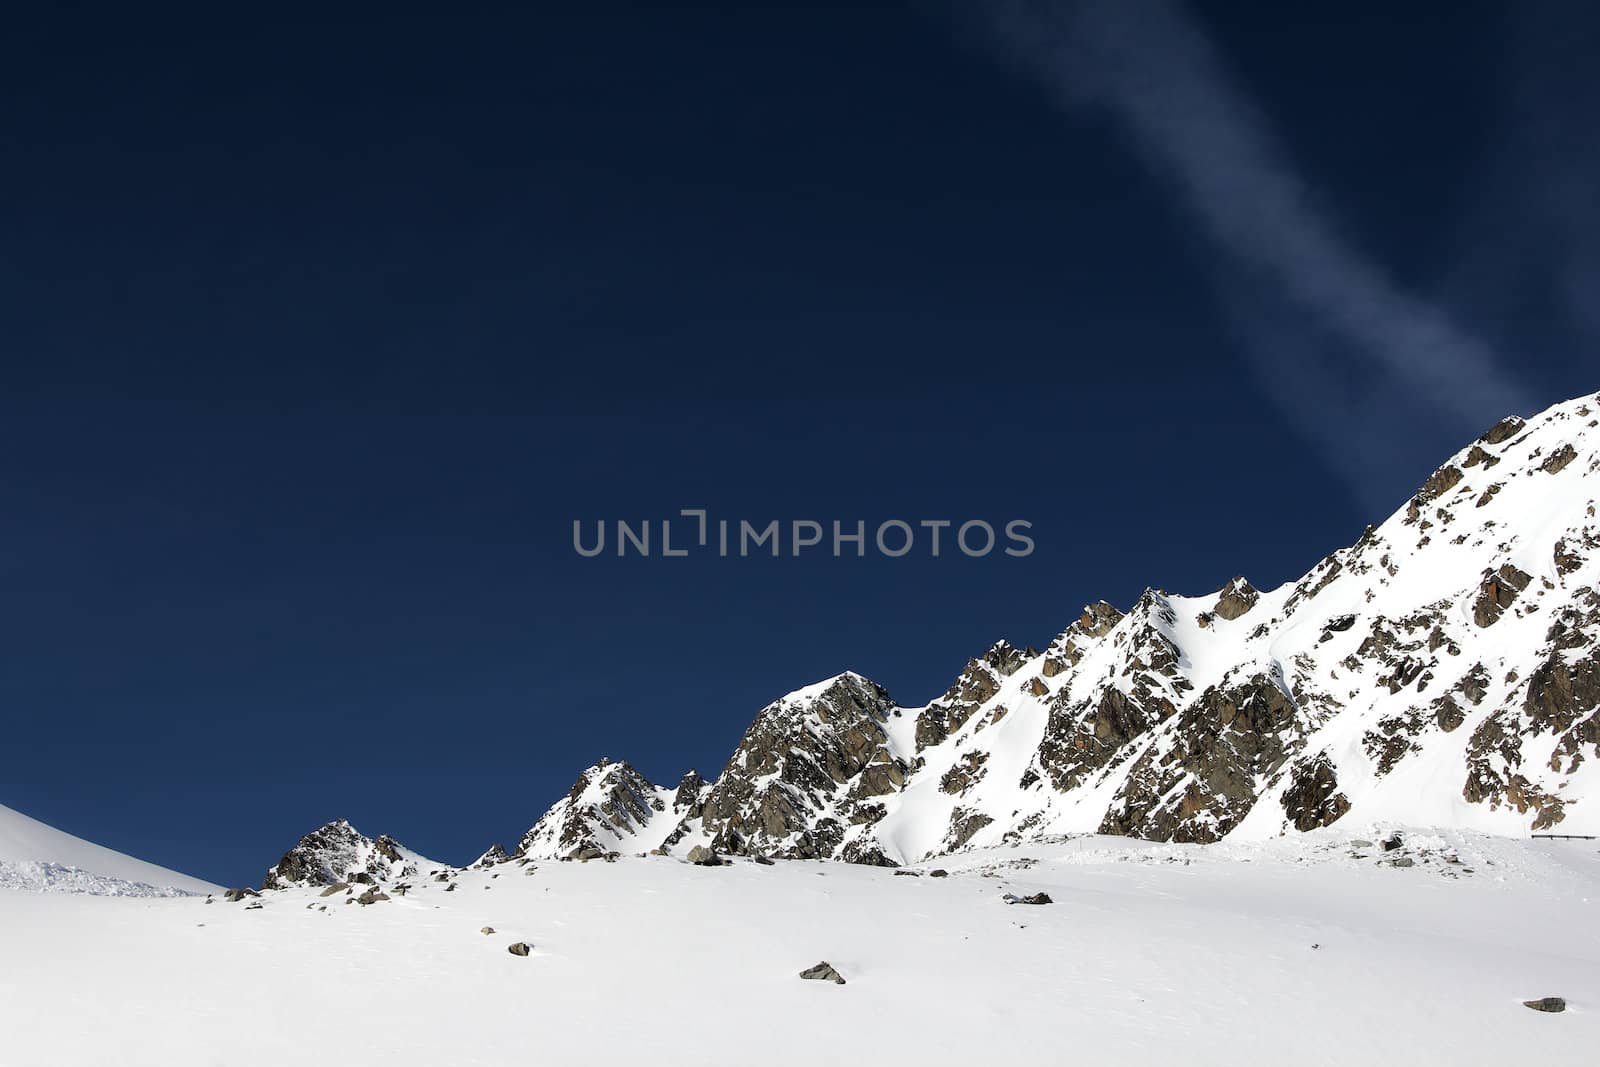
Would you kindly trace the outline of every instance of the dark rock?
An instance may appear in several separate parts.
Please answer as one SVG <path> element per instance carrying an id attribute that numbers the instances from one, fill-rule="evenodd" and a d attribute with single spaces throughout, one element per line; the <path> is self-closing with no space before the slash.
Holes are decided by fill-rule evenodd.
<path id="1" fill-rule="evenodd" d="M 943 878 L 948 877 L 949 872 L 945 869 L 937 868 L 928 872 L 928 876 L 932 878 Z"/>
<path id="2" fill-rule="evenodd" d="M 1478 440 L 1483 443 L 1492 445 L 1499 444 L 1507 440 L 1523 429 L 1526 424 L 1522 418 L 1515 416 L 1508 416 L 1483 433 Z"/>
<path id="3" fill-rule="evenodd" d="M 1452 465 L 1446 465 L 1435 472 L 1419 489 L 1408 506 L 1406 522 L 1415 523 L 1421 518 L 1423 506 L 1439 498 L 1459 484 L 1464 476 L 1460 469 Z"/>
<path id="4" fill-rule="evenodd" d="M 1486 572 L 1479 588 L 1479 595 L 1474 604 L 1474 622 L 1480 627 L 1488 627 L 1498 620 L 1505 609 L 1511 605 L 1532 580 L 1531 576 L 1507 562 L 1494 572 Z"/>
<path id="5" fill-rule="evenodd" d="M 682 777 L 674 796 L 673 811 L 681 814 L 690 813 L 698 814 L 702 798 L 709 785 L 697 771 L 691 769 Z"/>
<path id="6" fill-rule="evenodd" d="M 510 857 L 502 844 L 495 843 L 473 863 L 472 867 L 486 869 L 508 861 Z"/>
<path id="7" fill-rule="evenodd" d="M 1558 1013 L 1566 1011 L 1566 1003 L 1564 998 L 1551 996 L 1523 1002 L 1524 1006 L 1536 1011 L 1551 1013 Z"/>
<path id="8" fill-rule="evenodd" d="M 532 947 L 526 943 L 522 942 L 514 942 L 508 946 L 508 952 L 514 956 L 525 957 L 529 956 Z"/>
<path id="9" fill-rule="evenodd" d="M 980 657 L 969 661 L 963 671 L 944 695 L 932 702 L 918 716 L 915 734 L 915 744 L 918 751 L 942 741 L 961 727 L 979 707 L 994 696 L 1004 679 L 1015 673 L 1027 660 L 1026 655 L 1002 639 Z"/>
<path id="10" fill-rule="evenodd" d="M 942 851 L 952 851 L 963 846 L 976 834 L 994 821 L 992 816 L 978 810 L 959 806 L 951 812 L 950 824 L 942 843 Z"/>
<path id="11" fill-rule="evenodd" d="M 1402 835 L 1398 833 L 1393 833 L 1382 841 L 1381 848 L 1386 852 L 1393 851 L 1402 847 L 1404 843 Z"/>
<path id="12" fill-rule="evenodd" d="M 827 961 L 823 961 L 798 973 L 801 979 L 829 981 L 839 985 L 846 984 L 845 980 Z"/>
<path id="13" fill-rule="evenodd" d="M 757 851 L 777 858 L 817 859 L 834 858 L 857 814 L 869 822 L 886 810 L 869 802 L 871 794 L 898 789 L 910 767 L 890 755 L 886 724 L 897 709 L 881 686 L 851 672 L 767 706 L 758 714 L 701 805 L 701 823 L 717 853 L 747 856 Z M 682 839 L 687 829 L 683 825 L 665 840 L 669 846 Z"/>
<path id="14" fill-rule="evenodd" d="M 723 862 L 714 849 L 703 845 L 697 845 L 690 849 L 687 858 L 689 863 L 701 866 L 719 866 Z"/>
<path id="15" fill-rule="evenodd" d="M 1218 599 L 1212 611 L 1215 616 L 1230 621 L 1237 619 L 1251 610 L 1259 600 L 1259 592 L 1242 576 L 1234 579 L 1220 590 Z"/>
<path id="16" fill-rule="evenodd" d="M 1101 822 L 1100 832 L 1163 841 L 1205 843 L 1217 840 L 1237 826 L 1257 800 L 1256 781 L 1277 771 L 1285 761 L 1286 745 L 1295 724 L 1296 704 L 1273 679 L 1261 674 L 1225 687 L 1212 686 L 1179 714 L 1172 748 L 1151 747 L 1138 759 Z"/>
<path id="17" fill-rule="evenodd" d="M 1303 832 L 1329 825 L 1344 815 L 1350 808 L 1349 798 L 1338 790 L 1337 775 L 1333 764 L 1324 754 L 1313 759 L 1296 764 L 1291 774 L 1290 786 L 1282 793 L 1282 807 L 1296 829 Z"/>
<path id="18" fill-rule="evenodd" d="M 1541 471 L 1552 474 L 1559 473 L 1576 458 L 1577 452 L 1570 443 L 1566 443 L 1549 455 L 1541 465 Z"/>
<path id="19" fill-rule="evenodd" d="M 1008 904 L 1045 905 L 1054 903 L 1050 896 L 1042 891 L 1031 895 L 1019 896 L 1008 893 L 1001 898 Z"/>

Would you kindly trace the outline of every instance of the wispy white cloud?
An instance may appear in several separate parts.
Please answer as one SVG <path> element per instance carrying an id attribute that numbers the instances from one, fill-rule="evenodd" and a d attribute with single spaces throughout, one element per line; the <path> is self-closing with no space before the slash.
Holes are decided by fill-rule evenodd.
<path id="1" fill-rule="evenodd" d="M 1112 117 L 1136 153 L 1169 183 L 1189 217 L 1228 260 L 1232 280 L 1222 283 L 1226 304 L 1239 321 L 1241 342 L 1269 394 L 1364 496 L 1376 465 L 1383 463 L 1384 440 L 1399 445 L 1410 428 L 1405 418 L 1386 428 L 1370 416 L 1408 410 L 1459 432 L 1477 429 L 1500 414 L 1530 409 L 1532 403 L 1487 345 L 1460 326 L 1443 309 L 1400 287 L 1383 265 L 1340 234 L 1274 136 L 1270 122 L 1236 85 L 1202 28 L 1171 0 L 1064 0 L 1057 4 L 997 0 L 990 12 L 1003 48 L 1066 106 L 1099 110 Z M 1352 435 L 1361 434 L 1362 448 L 1351 448 Z"/>

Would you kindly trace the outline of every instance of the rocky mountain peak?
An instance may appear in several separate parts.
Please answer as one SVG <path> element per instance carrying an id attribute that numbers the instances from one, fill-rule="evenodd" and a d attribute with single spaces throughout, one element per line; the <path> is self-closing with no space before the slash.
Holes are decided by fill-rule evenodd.
<path id="1" fill-rule="evenodd" d="M 537 859 L 589 859 L 619 850 L 655 847 L 670 828 L 672 817 L 668 814 L 672 793 L 656 786 L 626 762 L 603 757 L 579 775 L 565 797 L 555 805 L 522 837 L 515 855 Z"/>
<path id="2" fill-rule="evenodd" d="M 340 818 L 306 835 L 266 873 L 262 889 L 278 889 L 293 886 L 324 886 L 342 882 L 384 885 L 414 876 L 426 862 L 386 835 L 370 838 L 361 833 L 348 820 Z"/>
<path id="3" fill-rule="evenodd" d="M 877 810 L 871 799 L 900 789 L 909 766 L 894 744 L 886 724 L 901 713 L 881 686 L 851 671 L 784 696 L 759 712 L 703 801 L 700 830 L 719 852 L 809 858 L 830 858 L 843 841 L 847 826 L 872 819 Z"/>
<path id="4" fill-rule="evenodd" d="M 703 797 L 709 785 L 696 770 L 691 769 L 682 778 L 674 794 L 672 805 L 673 811 L 681 816 L 698 811 Z"/>
<path id="5" fill-rule="evenodd" d="M 1104 637 L 1123 617 L 1123 613 L 1110 604 L 1102 600 L 1085 606 L 1081 614 L 1074 624 L 1075 632 L 1088 637 Z"/>

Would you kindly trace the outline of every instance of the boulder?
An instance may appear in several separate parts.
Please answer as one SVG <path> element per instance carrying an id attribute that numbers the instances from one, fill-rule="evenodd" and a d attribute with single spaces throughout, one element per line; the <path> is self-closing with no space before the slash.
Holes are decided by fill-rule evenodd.
<path id="1" fill-rule="evenodd" d="M 522 942 L 513 942 L 508 947 L 508 952 L 514 956 L 525 957 L 529 956 L 531 951 L 532 946 Z"/>
<path id="2" fill-rule="evenodd" d="M 1003 900 L 1008 904 L 1045 905 L 1053 903 L 1052 897 L 1043 892 L 1021 896 L 1008 893 L 1003 896 Z"/>
<path id="3" fill-rule="evenodd" d="M 830 981 L 840 985 L 846 984 L 845 980 L 827 961 L 823 961 L 798 973 L 802 979 L 811 980 Z"/>
<path id="4" fill-rule="evenodd" d="M 723 863 L 713 848 L 703 845 L 696 845 L 690 849 L 687 858 L 689 863 L 702 866 L 717 866 Z"/>
<path id="5" fill-rule="evenodd" d="M 1551 1013 L 1565 1012 L 1566 1006 L 1565 998 L 1548 996 L 1539 999 L 1524 1001 L 1524 1006 L 1536 1011 Z"/>

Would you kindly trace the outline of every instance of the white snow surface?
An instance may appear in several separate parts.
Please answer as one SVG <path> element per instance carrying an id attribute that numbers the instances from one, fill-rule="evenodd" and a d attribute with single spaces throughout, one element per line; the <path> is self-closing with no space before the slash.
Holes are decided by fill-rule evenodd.
<path id="1" fill-rule="evenodd" d="M 137 859 L 68 834 L 0 804 L 0 888 L 88 894 L 150 897 L 215 892 L 219 886 Z"/>
<path id="2" fill-rule="evenodd" d="M 82 897 L 0 890 L 0 1061 L 8 1065 L 275 1065 L 303 1060 L 356 1065 L 664 1064 L 853 1064 L 879 1058 L 914 1064 L 1428 1064 L 1585 1063 L 1600 1040 L 1600 853 L 1595 842 L 1519 841 L 1455 830 L 1407 831 L 1405 846 L 1389 854 L 1344 827 L 1273 840 L 1178 846 L 1093 836 L 966 851 L 937 861 L 950 877 L 906 877 L 886 868 L 807 861 L 696 867 L 671 857 L 624 857 L 616 862 L 508 864 L 454 873 L 455 889 L 424 879 L 406 895 L 366 907 L 297 887 L 243 902 Z M 826 959 L 848 984 L 799 980 L 799 971 Z M 1530 1012 L 1520 1001 L 1551 995 L 1567 999 L 1565 1014 Z M 1043 892 L 1055 903 L 1007 906 L 1002 896 Z M 533 946 L 526 959 L 506 951 L 513 941 Z M 1388 827 L 1360 832 L 1380 842 Z"/>

